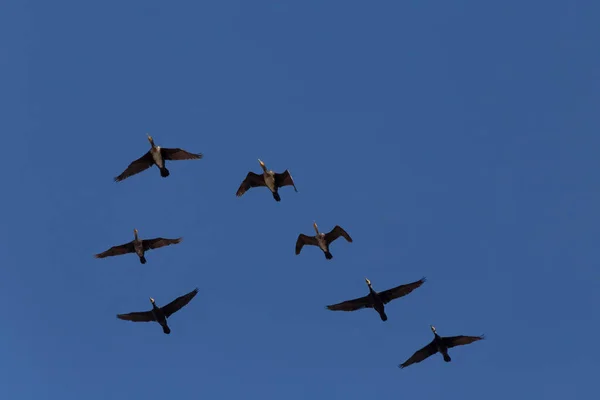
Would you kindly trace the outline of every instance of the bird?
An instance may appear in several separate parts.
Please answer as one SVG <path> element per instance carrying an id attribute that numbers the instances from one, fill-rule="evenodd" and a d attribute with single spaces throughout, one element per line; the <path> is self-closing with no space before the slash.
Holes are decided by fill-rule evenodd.
<path id="1" fill-rule="evenodd" d="M 405 296 L 421 286 L 426 280 L 425 276 L 422 279 L 408 284 L 398 286 L 378 293 L 372 287 L 370 279 L 364 278 L 369 288 L 369 294 L 363 297 L 346 301 L 337 304 L 325 306 L 328 309 L 334 311 L 353 311 L 365 308 L 374 308 L 379 314 L 382 321 L 387 321 L 388 318 L 385 312 L 385 307 L 384 305 L 395 299 Z"/>
<path id="2" fill-rule="evenodd" d="M 170 334 L 171 332 L 166 320 L 173 314 L 189 303 L 194 298 L 198 292 L 198 288 L 197 288 L 190 292 L 177 298 L 165 306 L 161 307 L 157 306 L 154 299 L 150 296 L 150 301 L 152 305 L 152 310 L 140 312 L 133 312 L 126 314 L 117 314 L 118 319 L 136 322 L 158 322 L 161 326 L 165 334 Z"/>
<path id="3" fill-rule="evenodd" d="M 101 253 L 95 255 L 95 258 L 103 258 L 111 256 L 116 256 L 131 253 L 135 253 L 138 255 L 139 259 L 142 264 L 146 264 L 145 252 L 149 250 L 180 243 L 183 238 L 181 237 L 174 239 L 164 238 L 160 237 L 152 239 L 145 239 L 143 240 L 138 237 L 138 230 L 134 228 L 134 239 L 130 242 L 120 245 L 111 247 L 111 248 Z"/>
<path id="4" fill-rule="evenodd" d="M 299 255 L 304 245 L 310 245 L 317 246 L 325 253 L 325 258 L 329 260 L 333 258 L 333 257 L 329 250 L 329 245 L 334 241 L 341 236 L 345 238 L 349 242 L 353 242 L 352 238 L 348 234 L 343 228 L 337 225 L 328 233 L 323 233 L 319 232 L 316 222 L 314 222 L 313 226 L 316 232 L 316 236 L 308 236 L 301 233 L 297 239 L 295 249 L 295 254 Z"/>
<path id="5" fill-rule="evenodd" d="M 278 188 L 286 186 L 293 186 L 295 191 L 298 192 L 293 179 L 290 173 L 287 169 L 282 173 L 276 173 L 272 170 L 268 170 L 264 162 L 258 159 L 260 165 L 263 170 L 263 174 L 260 175 L 250 171 L 242 182 L 237 191 L 235 196 L 240 197 L 251 188 L 265 186 L 272 192 L 273 198 L 278 202 L 282 200 L 278 192 Z"/>
<path id="6" fill-rule="evenodd" d="M 128 167 L 118 176 L 114 178 L 114 182 L 119 182 L 131 176 L 139 173 L 155 165 L 159 168 L 161 177 L 167 178 L 170 174 L 170 173 L 166 166 L 166 160 L 184 160 L 199 159 L 203 158 L 203 154 L 201 153 L 196 154 L 188 152 L 179 148 L 161 148 L 160 146 L 156 146 L 152 137 L 147 133 L 148 140 L 152 148 L 140 158 L 130 163 Z"/>
<path id="7" fill-rule="evenodd" d="M 450 362 L 451 358 L 448 353 L 448 349 L 456 346 L 465 345 L 484 339 L 484 335 L 478 336 L 464 336 L 464 335 L 448 337 L 442 337 L 437 334 L 436 329 L 433 325 L 429 325 L 434 334 L 434 338 L 428 345 L 417 351 L 407 360 L 398 367 L 402 369 L 414 363 L 418 363 L 439 352 L 442 354 L 445 362 Z"/>

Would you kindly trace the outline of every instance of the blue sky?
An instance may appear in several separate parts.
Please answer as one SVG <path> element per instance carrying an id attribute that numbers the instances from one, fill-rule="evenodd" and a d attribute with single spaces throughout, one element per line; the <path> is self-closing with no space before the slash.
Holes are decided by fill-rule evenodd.
<path id="1" fill-rule="evenodd" d="M 598 1 L 518 1 L 421 1 L 399 2 L 320 1 L 106 2 L 5 0 L 0 13 L 0 96 L 3 161 L 0 298 L 4 308 L 0 345 L 0 386 L 6 399 L 157 399 L 174 398 L 247 399 L 418 398 L 481 399 L 529 398 L 560 399 L 594 395 L 599 349 L 590 343 L 600 326 L 598 240 L 600 233 L 599 139 L 600 73 Z M 161 145 L 205 153 L 202 160 L 170 163 L 171 176 L 163 180 L 155 168 L 116 184 L 112 178 L 148 149 L 147 132 Z M 385 324 L 372 309 L 348 313 L 327 311 L 323 306 L 367 294 L 366 276 L 379 291 L 424 277 L 429 280 L 411 295 L 388 304 Z M 485 341 L 451 350 L 452 363 L 444 363 L 439 355 L 400 371 L 396 366 L 433 338 L 428 324 L 434 324 L 442 336 L 487 334 Z M 116 313 L 150 310 L 149 295 L 161 306 L 196 287 L 201 291 L 187 307 L 170 318 L 171 336 L 164 335 L 159 325 L 118 321 Z M 253 189 L 239 199 L 234 193 L 249 170 L 259 172 L 258 157 L 277 172 L 290 168 L 300 192 L 282 188 L 280 204 L 264 189 Z M 96 260 L 94 254 L 131 239 L 135 227 L 143 238 L 184 236 L 181 244 L 150 252 L 143 267 L 133 255 Z M 294 256 L 296 235 L 311 232 L 314 219 L 325 232 L 339 223 L 355 242 L 335 241 L 330 262 L 314 247 Z"/>

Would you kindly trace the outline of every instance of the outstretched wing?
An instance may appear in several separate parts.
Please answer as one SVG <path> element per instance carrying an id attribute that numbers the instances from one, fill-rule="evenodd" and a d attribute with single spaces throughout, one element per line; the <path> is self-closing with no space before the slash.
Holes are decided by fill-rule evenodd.
<path id="1" fill-rule="evenodd" d="M 266 186 L 264 179 L 264 175 L 260 174 L 261 175 L 251 172 L 249 172 L 244 180 L 241 184 L 236 193 L 236 196 L 240 197 L 248 190 L 253 187 Z"/>
<path id="2" fill-rule="evenodd" d="M 134 312 L 126 314 L 117 314 L 117 318 L 124 320 L 136 322 L 148 322 L 155 321 L 154 314 L 150 311 L 146 311 L 144 312 Z"/>
<path id="3" fill-rule="evenodd" d="M 449 348 L 455 347 L 456 346 L 465 345 L 484 339 L 484 335 L 478 336 L 469 336 L 459 335 L 461 336 L 443 337 L 442 339 L 443 343 Z"/>
<path id="4" fill-rule="evenodd" d="M 318 242 L 315 236 L 308 236 L 304 234 L 300 234 L 297 239 L 296 245 L 295 248 L 295 253 L 296 255 L 300 254 L 301 250 L 304 245 L 311 245 L 318 246 Z"/>
<path id="5" fill-rule="evenodd" d="M 170 303 L 161 308 L 161 309 L 167 318 L 179 310 L 186 305 L 195 297 L 198 292 L 198 287 L 192 291 L 188 293 L 177 298 Z"/>
<path id="6" fill-rule="evenodd" d="M 199 159 L 203 158 L 203 153 L 191 153 L 179 148 L 161 148 L 161 154 L 164 159 L 169 160 L 184 160 Z"/>
<path id="7" fill-rule="evenodd" d="M 286 169 L 283 173 L 275 173 L 274 175 L 275 183 L 277 187 L 289 186 L 293 186 L 295 191 L 297 192 L 297 189 L 294 182 L 289 170 Z"/>
<path id="8" fill-rule="evenodd" d="M 403 363 L 399 365 L 400 368 L 404 368 L 412 364 L 421 362 L 422 361 L 434 354 L 437 353 L 437 347 L 433 341 L 421 349 L 417 351 L 407 360 Z"/>
<path id="9" fill-rule="evenodd" d="M 115 182 L 121 181 L 131 176 L 139 173 L 147 169 L 153 165 L 154 161 L 150 152 L 149 151 L 138 159 L 129 164 L 129 166 L 118 176 L 114 178 Z"/>
<path id="10" fill-rule="evenodd" d="M 402 285 L 383 291 L 378 294 L 381 300 L 386 304 L 392 300 L 407 295 L 420 286 L 426 281 L 426 277 L 419 280 L 408 284 Z"/>
<path id="11" fill-rule="evenodd" d="M 171 239 L 159 237 L 160 238 L 148 239 L 142 241 L 144 250 L 146 251 L 151 249 L 155 249 L 166 246 L 174 244 L 180 243 L 182 239 L 182 237 L 174 239 Z"/>
<path id="12" fill-rule="evenodd" d="M 348 242 L 352 242 L 353 240 L 352 239 L 345 230 L 338 225 L 336 225 L 329 233 L 325 234 L 325 238 L 328 244 L 329 244 L 341 236 L 345 238 Z"/>
<path id="13" fill-rule="evenodd" d="M 114 246 L 107 250 L 101 253 L 95 255 L 95 258 L 104 258 L 110 256 L 114 256 L 121 255 L 129 253 L 133 253 L 135 251 L 133 241 L 130 242 L 125 244 Z"/>
<path id="14" fill-rule="evenodd" d="M 337 304 L 331 305 L 326 306 L 327 309 L 335 311 L 353 311 L 365 308 L 369 308 L 373 307 L 372 298 L 368 295 L 363 297 L 355 299 L 342 302 Z"/>

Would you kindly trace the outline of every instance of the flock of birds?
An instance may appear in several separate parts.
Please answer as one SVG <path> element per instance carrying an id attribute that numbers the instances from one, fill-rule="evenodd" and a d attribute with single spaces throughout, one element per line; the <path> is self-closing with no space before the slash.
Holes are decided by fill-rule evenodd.
<path id="1" fill-rule="evenodd" d="M 414 282 L 397 286 L 380 292 L 374 290 L 369 279 L 365 279 L 370 292 L 365 296 L 326 306 L 327 309 L 334 311 L 353 311 L 365 308 L 372 308 L 378 313 L 382 321 L 386 321 L 385 305 L 393 300 L 407 295 L 427 281 L 423 278 Z M 155 145 L 153 138 L 148 134 L 151 149 L 138 159 L 132 162 L 114 181 L 119 182 L 131 176 L 139 173 L 155 165 L 159 168 L 161 177 L 168 177 L 170 173 L 166 166 L 166 161 L 202 159 L 203 153 L 194 154 L 179 148 L 164 148 Z M 126 313 L 117 315 L 118 319 L 136 322 L 158 322 L 166 335 L 171 332 L 166 320 L 190 302 L 198 292 L 198 287 L 192 291 L 179 297 L 162 307 L 157 306 L 154 299 L 150 298 L 152 309 L 148 311 Z M 431 342 L 417 351 L 398 367 L 403 368 L 422 361 L 437 353 L 441 353 L 445 362 L 452 361 L 447 350 L 453 347 L 468 344 L 481 340 L 484 336 L 467 336 L 463 335 L 444 337 L 438 335 L 435 326 L 430 326 L 434 336 Z M 259 159 L 263 174 L 249 172 L 237 190 L 236 196 L 240 197 L 248 190 L 255 187 L 267 187 L 276 201 L 280 202 L 279 187 L 292 186 L 297 191 L 293 178 L 288 170 L 281 173 L 268 170 L 264 162 Z M 133 241 L 120 245 L 114 246 L 94 257 L 99 258 L 135 253 L 142 264 L 146 263 L 145 253 L 150 250 L 180 243 L 182 238 L 171 239 L 167 238 L 140 239 L 135 228 Z M 303 247 L 307 245 L 319 247 L 328 261 L 333 258 L 330 249 L 331 243 L 342 236 L 348 243 L 353 241 L 349 234 L 337 224 L 329 233 L 320 232 L 316 222 L 313 225 L 316 235 L 312 236 L 299 233 L 295 248 L 295 254 L 299 255 Z"/>

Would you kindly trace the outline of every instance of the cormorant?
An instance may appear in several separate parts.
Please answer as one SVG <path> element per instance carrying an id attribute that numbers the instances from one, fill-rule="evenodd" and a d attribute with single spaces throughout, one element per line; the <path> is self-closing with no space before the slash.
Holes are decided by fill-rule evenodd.
<path id="1" fill-rule="evenodd" d="M 267 170 L 264 162 L 259 159 L 259 162 L 264 173 L 260 175 L 250 171 L 236 192 L 236 196 L 238 197 L 242 196 L 245 192 L 251 188 L 265 186 L 272 192 L 273 197 L 277 202 L 282 201 L 278 192 L 278 188 L 285 186 L 293 186 L 295 191 L 298 192 L 290 172 L 286 169 L 283 173 L 276 173 L 271 170 Z"/>
<path id="2" fill-rule="evenodd" d="M 203 158 L 203 154 L 199 153 L 198 154 L 190 153 L 179 148 L 163 148 L 155 145 L 152 137 L 147 134 L 151 147 L 151 148 L 148 152 L 138 159 L 130 163 L 130 165 L 118 176 L 113 179 L 117 182 L 121 181 L 131 176 L 139 173 L 155 165 L 159 168 L 161 177 L 166 177 L 170 175 L 169 171 L 166 167 L 166 160 L 184 160 L 199 159 Z"/>
<path id="3" fill-rule="evenodd" d="M 418 288 L 426 281 L 425 277 L 420 280 L 383 291 L 379 293 L 373 290 L 370 280 L 365 278 L 365 280 L 369 288 L 369 294 L 363 297 L 342 302 L 342 303 L 326 306 L 327 309 L 335 311 L 353 311 L 365 308 L 374 308 L 379 314 L 382 321 L 386 321 L 388 318 L 386 314 L 384 305 L 393 300 L 407 295 L 417 288 Z"/>
<path id="4" fill-rule="evenodd" d="M 110 256 L 114 256 L 132 253 L 136 253 L 138 256 L 142 264 L 146 264 L 145 252 L 149 250 L 154 249 L 174 244 L 181 243 L 182 237 L 174 239 L 162 238 L 162 237 L 151 239 L 147 239 L 143 240 L 138 237 L 138 230 L 134 228 L 134 238 L 132 241 L 122 245 L 114 246 L 103 252 L 95 255 L 95 258 L 104 258 Z"/>
<path id="5" fill-rule="evenodd" d="M 177 298 L 165 306 L 161 307 L 156 306 L 154 299 L 150 297 L 150 301 L 152 305 L 152 310 L 141 312 L 133 312 L 126 314 L 117 314 L 118 319 L 136 322 L 158 322 L 162 327 L 164 333 L 169 335 L 171 331 L 167 323 L 167 319 L 173 314 L 189 303 L 194 298 L 198 292 L 198 288 L 197 288 L 190 292 Z"/>
<path id="6" fill-rule="evenodd" d="M 329 260 L 333 257 L 329 250 L 329 245 L 334 241 L 341 236 L 345 238 L 348 242 L 352 242 L 353 240 L 344 229 L 337 225 L 327 234 L 319 232 L 316 222 L 314 222 L 313 226 L 316 232 L 316 236 L 309 236 L 302 234 L 298 236 L 295 249 L 295 254 L 299 255 L 304 245 L 310 245 L 317 246 L 325 253 L 325 258 Z"/>
<path id="7" fill-rule="evenodd" d="M 442 354 L 445 362 L 450 362 L 451 358 L 448 353 L 448 349 L 456 346 L 465 345 L 484 339 L 484 335 L 478 336 L 462 336 L 442 337 L 437 334 L 435 327 L 431 324 L 430 328 L 434 334 L 434 338 L 428 345 L 417 351 L 407 360 L 403 363 L 399 365 L 399 368 L 404 368 L 412 364 L 421 362 L 422 361 L 438 352 Z"/>

